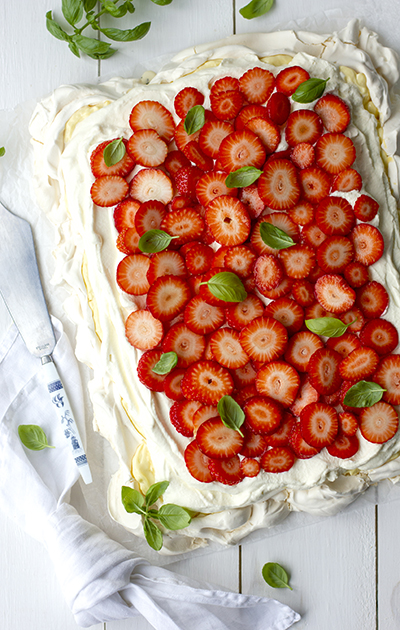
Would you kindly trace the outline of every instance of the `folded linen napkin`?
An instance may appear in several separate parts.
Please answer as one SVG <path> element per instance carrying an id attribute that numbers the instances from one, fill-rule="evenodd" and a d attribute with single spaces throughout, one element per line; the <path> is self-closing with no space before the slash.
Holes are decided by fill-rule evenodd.
<path id="1" fill-rule="evenodd" d="M 209 585 L 202 585 L 160 567 L 153 566 L 108 537 L 103 531 L 82 518 L 68 502 L 69 490 L 79 477 L 69 446 L 64 439 L 48 397 L 39 361 L 30 355 L 15 326 L 11 326 L 0 343 L 0 506 L 7 515 L 46 546 L 51 557 L 64 594 L 79 626 L 88 627 L 97 623 L 143 615 L 157 630 L 185 630 L 189 627 L 199 630 L 248 630 L 285 630 L 301 618 L 297 613 L 275 600 L 220 591 Z M 53 319 L 57 340 L 54 358 L 65 385 L 78 422 L 83 418 L 83 399 L 78 367 L 71 347 L 59 321 Z M 39 424 L 55 448 L 37 452 L 26 449 L 19 440 L 17 429 L 19 424 Z"/>

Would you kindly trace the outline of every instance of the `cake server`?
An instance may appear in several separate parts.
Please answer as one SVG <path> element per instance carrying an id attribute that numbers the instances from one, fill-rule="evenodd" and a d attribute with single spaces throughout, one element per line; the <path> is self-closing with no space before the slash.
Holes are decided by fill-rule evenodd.
<path id="1" fill-rule="evenodd" d="M 36 257 L 31 227 L 28 222 L 12 213 L 0 202 L 0 292 L 11 315 L 30 353 L 41 360 L 48 391 L 55 411 L 58 416 L 63 432 L 71 447 L 74 459 L 83 480 L 87 484 L 92 482 L 91 472 L 70 404 L 52 357 L 52 353 L 56 344 L 54 332 L 43 293 Z"/>

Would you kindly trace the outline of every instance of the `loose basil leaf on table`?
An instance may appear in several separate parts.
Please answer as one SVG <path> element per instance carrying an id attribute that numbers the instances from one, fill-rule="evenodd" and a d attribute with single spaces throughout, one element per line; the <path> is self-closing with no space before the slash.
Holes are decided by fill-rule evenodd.
<path id="1" fill-rule="evenodd" d="M 160 360 L 156 363 L 152 369 L 153 372 L 159 375 L 163 375 L 167 374 L 177 365 L 178 361 L 178 357 L 176 353 L 172 351 L 167 353 L 162 354 Z"/>
<path id="2" fill-rule="evenodd" d="M 283 567 L 279 564 L 270 562 L 264 565 L 262 569 L 262 575 L 264 579 L 268 584 L 274 588 L 288 588 L 291 590 L 293 590 L 289 583 L 289 578 L 287 573 Z"/>
<path id="3" fill-rule="evenodd" d="M 289 248 L 295 244 L 294 240 L 284 231 L 268 222 L 265 221 L 260 224 L 260 235 L 264 243 L 270 247 L 277 250 Z"/>
<path id="4" fill-rule="evenodd" d="M 356 319 L 348 324 L 346 324 L 339 319 L 330 317 L 322 317 L 313 319 L 305 320 L 305 324 L 310 331 L 318 335 L 333 338 L 339 337 L 343 335 L 346 331 L 348 327 L 355 323 Z"/>
<path id="5" fill-rule="evenodd" d="M 184 123 L 184 129 L 187 134 L 191 135 L 203 127 L 205 122 L 205 108 L 201 105 L 194 105 L 188 112 L 185 118 Z"/>
<path id="6" fill-rule="evenodd" d="M 245 415 L 243 411 L 237 402 L 230 396 L 227 395 L 222 397 L 219 401 L 217 405 L 217 409 L 223 423 L 227 427 L 237 431 L 243 436 L 243 434 L 240 429 L 245 419 Z"/>
<path id="7" fill-rule="evenodd" d="M 6 152 L 4 147 L 0 147 L 0 157 L 2 157 L 5 155 L 5 151 Z"/>
<path id="8" fill-rule="evenodd" d="M 270 10 L 274 4 L 274 0 L 253 0 L 247 5 L 238 11 L 245 19 L 251 19 L 262 16 Z"/>
<path id="9" fill-rule="evenodd" d="M 41 427 L 37 425 L 30 424 L 28 425 L 18 425 L 18 434 L 21 441 L 23 445 L 27 448 L 31 450 L 37 451 L 42 450 L 45 448 L 56 448 L 53 446 L 49 445 L 46 435 L 44 431 Z"/>
<path id="10" fill-rule="evenodd" d="M 123 30 L 114 28 L 101 28 L 100 31 L 110 39 L 114 41 L 125 42 L 136 41 L 141 39 L 147 34 L 150 29 L 151 24 L 150 22 L 146 22 L 139 25 L 132 29 Z"/>
<path id="11" fill-rule="evenodd" d="M 216 274 L 206 282 L 200 283 L 200 285 L 207 284 L 209 290 L 216 298 L 228 302 L 240 302 L 247 298 L 247 293 L 242 282 L 238 276 L 232 272 L 221 272 Z"/>
<path id="12" fill-rule="evenodd" d="M 383 395 L 386 390 L 376 383 L 362 380 L 350 387 L 345 396 L 343 401 L 345 405 L 352 407 L 360 408 L 369 407 L 380 401 L 382 399 Z"/>
<path id="13" fill-rule="evenodd" d="M 317 78 L 311 78 L 300 84 L 292 96 L 293 100 L 300 103 L 309 103 L 314 101 L 322 96 L 325 90 L 326 85 L 329 78 L 325 80 Z"/>
<path id="14" fill-rule="evenodd" d="M 144 253 L 156 253 L 162 251 L 168 247 L 172 240 L 178 238 L 178 236 L 171 236 L 166 232 L 162 230 L 157 229 L 153 229 L 146 232 L 139 240 L 138 246 L 140 250 Z"/>
<path id="15" fill-rule="evenodd" d="M 235 171 L 229 174 L 225 181 L 226 186 L 229 188 L 244 188 L 253 184 L 259 178 L 262 173 L 259 169 L 254 166 L 243 166 Z"/>

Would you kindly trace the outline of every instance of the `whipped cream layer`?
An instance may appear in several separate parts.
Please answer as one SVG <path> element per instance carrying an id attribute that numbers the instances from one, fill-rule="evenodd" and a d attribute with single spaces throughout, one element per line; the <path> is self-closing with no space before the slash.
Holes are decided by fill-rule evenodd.
<path id="1" fill-rule="evenodd" d="M 379 216 L 372 222 L 380 228 L 385 240 L 385 254 L 371 269 L 371 277 L 385 285 L 390 295 L 390 306 L 384 317 L 400 328 L 400 244 L 397 212 L 399 159 L 395 154 L 400 123 L 399 99 L 392 94 L 392 86 L 399 77 L 394 52 L 380 45 L 376 35 L 353 21 L 341 32 L 325 36 L 295 31 L 240 36 L 181 52 L 145 85 L 137 79 L 114 79 L 98 86 L 62 86 L 37 106 L 30 127 L 36 154 L 36 185 L 39 202 L 58 227 L 55 281 L 68 287 L 70 295 L 65 305 L 67 314 L 77 326 L 77 357 L 94 370 L 89 386 L 94 412 L 94 427 L 109 441 L 119 458 L 119 469 L 111 479 L 108 494 L 110 516 L 137 535 L 143 535 L 139 515 L 126 513 L 121 502 L 121 485 L 130 485 L 145 492 L 154 481 L 170 481 L 162 501 L 182 505 L 198 513 L 187 529 L 164 533 L 163 553 L 180 553 L 212 542 L 235 543 L 253 530 L 278 524 L 293 510 L 317 514 L 333 514 L 349 504 L 375 480 L 400 475 L 400 433 L 383 445 L 370 444 L 359 434 L 360 448 L 353 458 L 343 460 L 330 456 L 326 449 L 310 460 L 297 460 L 291 470 L 278 474 L 262 472 L 255 478 L 246 478 L 236 486 L 197 482 L 187 470 L 182 455 L 189 440 L 178 434 L 168 419 L 171 402 L 162 394 L 151 392 L 137 380 L 136 365 L 142 353 L 131 346 L 125 338 L 125 318 L 144 303 L 144 299 L 133 299 L 118 288 L 115 279 L 116 267 L 123 256 L 117 249 L 112 209 L 94 207 L 89 194 L 93 180 L 89 160 L 91 152 L 100 142 L 132 134 L 128 121 L 133 106 L 141 100 L 157 100 L 168 108 L 178 123 L 173 106 L 174 95 L 189 84 L 206 95 L 204 106 L 209 108 L 209 87 L 214 80 L 227 75 L 239 77 L 250 67 L 263 66 L 275 75 L 286 65 L 300 65 L 314 77 L 329 78 L 328 90 L 340 95 L 351 107 L 352 121 L 346 132 L 356 145 L 357 157 L 354 166 L 364 179 L 361 192 L 335 193 L 347 198 L 352 205 L 360 194 L 369 194 L 380 203 Z M 293 103 L 293 109 L 314 106 Z M 278 150 L 286 148 L 284 136 Z"/>

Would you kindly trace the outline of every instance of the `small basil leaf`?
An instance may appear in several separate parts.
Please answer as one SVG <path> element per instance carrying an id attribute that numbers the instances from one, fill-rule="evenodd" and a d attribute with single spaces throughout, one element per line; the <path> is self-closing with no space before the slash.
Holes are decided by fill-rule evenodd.
<path id="1" fill-rule="evenodd" d="M 187 511 L 183 508 L 179 506 L 172 504 L 165 504 L 159 509 L 158 513 L 158 517 L 162 525 L 166 528 L 172 530 L 177 530 L 182 529 L 188 526 L 191 522 L 191 518 Z"/>
<path id="2" fill-rule="evenodd" d="M 184 123 L 184 128 L 187 134 L 191 135 L 202 128 L 205 123 L 205 108 L 201 105 L 195 105 L 190 109 L 186 115 Z"/>
<path id="3" fill-rule="evenodd" d="M 121 499 L 125 509 L 129 513 L 136 513 L 141 515 L 145 513 L 145 499 L 141 493 L 135 489 L 126 486 L 122 486 L 121 493 Z"/>
<path id="4" fill-rule="evenodd" d="M 63 15 L 68 23 L 73 26 L 81 20 L 83 16 L 84 6 L 82 0 L 62 0 L 62 11 Z"/>
<path id="5" fill-rule="evenodd" d="M 245 419 L 245 414 L 237 402 L 230 396 L 227 395 L 222 397 L 219 401 L 217 405 L 217 409 L 223 423 L 227 427 L 237 431 L 243 436 L 243 433 L 239 430 Z"/>
<path id="6" fill-rule="evenodd" d="M 325 90 L 326 85 L 329 78 L 325 80 L 317 78 L 311 78 L 300 84 L 292 96 L 293 100 L 300 103 L 309 103 L 321 97 Z"/>
<path id="7" fill-rule="evenodd" d="M 238 276 L 232 272 L 221 272 L 216 274 L 207 282 L 200 284 L 207 284 L 210 291 L 216 298 L 228 302 L 241 302 L 247 297 L 247 293 L 242 282 Z"/>
<path id="8" fill-rule="evenodd" d="M 152 0 L 152 2 L 160 6 L 165 6 L 171 4 L 172 0 Z"/>
<path id="9" fill-rule="evenodd" d="M 354 323 L 346 324 L 339 319 L 330 317 L 322 317 L 313 319 L 305 320 L 305 323 L 308 329 L 315 334 L 332 338 L 333 337 L 339 337 L 343 335 L 346 331 L 349 326 Z"/>
<path id="10" fill-rule="evenodd" d="M 264 243 L 270 247 L 278 250 L 287 248 L 296 244 L 291 237 L 284 231 L 268 222 L 263 221 L 260 225 L 260 235 Z"/>
<path id="11" fill-rule="evenodd" d="M 386 390 L 376 383 L 365 381 L 360 381 L 348 389 L 343 401 L 344 404 L 353 407 L 359 408 L 370 407 L 381 400 Z"/>
<path id="12" fill-rule="evenodd" d="M 255 182 L 259 178 L 263 171 L 251 166 L 245 166 L 235 171 L 230 173 L 226 178 L 225 183 L 228 188 L 241 188 L 249 186 Z"/>
<path id="13" fill-rule="evenodd" d="M 68 44 L 69 49 L 74 53 L 73 54 L 79 58 L 80 58 L 80 54 L 79 49 L 76 44 L 72 41 L 71 40 Z"/>
<path id="14" fill-rule="evenodd" d="M 164 482 L 159 482 L 152 485 L 148 490 L 145 496 L 145 499 L 147 506 L 153 505 L 165 492 L 169 485 L 169 481 L 162 481 Z"/>
<path id="15" fill-rule="evenodd" d="M 252 19 L 263 15 L 269 11 L 273 7 L 274 0 L 253 0 L 247 5 L 238 11 L 244 18 L 248 19 Z"/>
<path id="16" fill-rule="evenodd" d="M 167 374 L 177 365 L 178 361 L 178 357 L 176 352 L 172 351 L 163 354 L 158 362 L 154 366 L 152 369 L 153 372 L 159 375 L 163 375 Z"/>
<path id="17" fill-rule="evenodd" d="M 289 584 L 288 574 L 282 566 L 277 563 L 270 562 L 265 564 L 262 569 L 262 575 L 267 584 L 275 588 L 288 588 L 293 591 Z"/>
<path id="18" fill-rule="evenodd" d="M 5 155 L 5 151 L 6 152 L 4 147 L 0 147 L 0 157 L 2 157 Z"/>
<path id="19" fill-rule="evenodd" d="M 155 229 L 146 232 L 139 240 L 138 246 L 140 250 L 144 253 L 156 253 L 162 251 L 167 248 L 173 239 L 179 237 L 175 236 L 176 237 L 171 236 L 163 230 Z"/>
<path id="20" fill-rule="evenodd" d="M 109 51 L 110 45 L 109 43 L 103 42 L 93 38 L 89 38 L 79 34 L 72 36 L 73 40 L 81 51 L 85 53 L 90 56 L 107 53 Z"/>
<path id="21" fill-rule="evenodd" d="M 114 55 L 117 51 L 114 49 L 110 47 L 106 52 L 102 53 L 96 53 L 90 54 L 92 53 L 86 53 L 89 57 L 94 59 L 99 60 L 107 59 Z"/>
<path id="22" fill-rule="evenodd" d="M 103 151 L 103 155 L 104 161 L 107 167 L 110 167 L 116 164 L 121 160 L 122 160 L 126 153 L 125 145 L 122 138 L 118 138 L 107 144 Z"/>
<path id="23" fill-rule="evenodd" d="M 60 27 L 56 21 L 52 19 L 52 12 L 48 11 L 46 14 L 46 27 L 49 32 L 55 37 L 60 40 L 64 41 L 68 41 L 69 35 Z"/>
<path id="24" fill-rule="evenodd" d="M 157 551 L 161 549 L 163 545 L 163 538 L 162 533 L 156 524 L 151 521 L 150 519 L 146 518 L 143 525 L 143 529 L 146 540 L 150 547 Z"/>
<path id="25" fill-rule="evenodd" d="M 97 0 L 83 0 L 84 11 L 88 12 L 92 11 L 95 7 L 97 3 Z"/>
<path id="26" fill-rule="evenodd" d="M 114 41 L 126 42 L 138 40 L 142 39 L 148 32 L 151 26 L 151 22 L 145 22 L 132 29 L 124 30 L 113 28 L 104 28 L 100 29 L 103 34 L 110 39 Z"/>
<path id="27" fill-rule="evenodd" d="M 37 451 L 42 450 L 45 448 L 55 448 L 54 446 L 50 446 L 47 439 L 46 434 L 40 426 L 30 424 L 32 425 L 18 425 L 18 434 L 21 441 L 23 445 L 27 448 L 31 450 Z"/>

